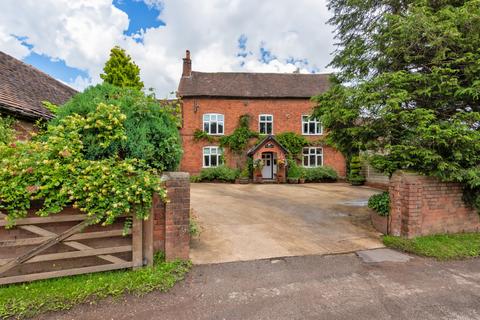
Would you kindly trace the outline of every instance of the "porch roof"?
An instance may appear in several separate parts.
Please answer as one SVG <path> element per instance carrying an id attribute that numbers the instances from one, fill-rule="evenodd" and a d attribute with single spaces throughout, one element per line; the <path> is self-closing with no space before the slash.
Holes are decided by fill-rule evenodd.
<path id="1" fill-rule="evenodd" d="M 273 142 L 274 143 L 286 154 L 288 153 L 288 150 L 281 144 L 277 141 L 273 135 L 269 135 L 266 137 L 260 142 L 255 146 L 248 150 L 247 155 L 250 156 L 254 155 L 256 152 L 269 142 Z"/>

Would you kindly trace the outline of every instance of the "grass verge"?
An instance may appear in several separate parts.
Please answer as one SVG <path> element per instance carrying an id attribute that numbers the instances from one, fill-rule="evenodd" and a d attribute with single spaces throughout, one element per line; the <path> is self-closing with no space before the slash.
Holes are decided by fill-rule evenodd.
<path id="1" fill-rule="evenodd" d="M 400 237 L 388 236 L 383 236 L 383 243 L 388 247 L 398 249 L 407 252 L 422 256 L 431 257 L 441 260 L 463 259 L 480 256 L 480 233 L 463 233 L 461 234 L 447 234 L 424 236 L 411 239 L 405 239 Z"/>
<path id="2" fill-rule="evenodd" d="M 165 262 L 161 256 L 157 256 L 153 267 L 147 267 L 136 270 L 121 270 L 45 280 L 30 283 L 11 285 L 0 288 L 0 319 L 11 317 L 18 318 L 31 317 L 49 311 L 66 310 L 77 304 L 97 301 L 106 297 L 114 297 L 126 293 L 141 295 L 156 290 L 165 291 L 172 287 L 177 281 L 182 280 L 191 267 L 191 263 L 187 261 L 181 261 Z"/>

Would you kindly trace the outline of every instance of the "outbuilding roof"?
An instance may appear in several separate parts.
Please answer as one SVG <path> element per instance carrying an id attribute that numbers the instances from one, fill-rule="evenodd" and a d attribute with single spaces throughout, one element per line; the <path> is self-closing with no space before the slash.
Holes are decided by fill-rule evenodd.
<path id="1" fill-rule="evenodd" d="M 35 120 L 40 118 L 47 119 L 52 117 L 51 112 L 42 105 L 42 101 L 47 101 L 59 105 L 64 103 L 72 97 L 77 91 L 39 70 L 16 59 L 0 51 L 0 111 L 14 116 L 31 120 Z"/>
<path id="2" fill-rule="evenodd" d="M 265 98 L 309 98 L 325 91 L 329 88 L 329 74 L 309 74 L 287 73 L 267 73 L 223 72 L 211 73 L 191 71 L 190 76 L 184 76 L 181 78 L 178 90 L 178 94 L 181 98 L 188 97 L 210 97 Z"/>

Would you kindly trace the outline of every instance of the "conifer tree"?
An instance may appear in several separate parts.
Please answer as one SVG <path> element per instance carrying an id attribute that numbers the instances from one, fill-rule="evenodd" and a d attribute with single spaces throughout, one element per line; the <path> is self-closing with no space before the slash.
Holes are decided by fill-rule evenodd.
<path id="1" fill-rule="evenodd" d="M 116 46 L 111 49 L 110 56 L 103 69 L 105 71 L 100 76 L 104 81 L 119 87 L 128 87 L 140 90 L 144 87 L 144 85 L 140 78 L 140 68 L 134 63 L 129 55 L 120 46 Z"/>

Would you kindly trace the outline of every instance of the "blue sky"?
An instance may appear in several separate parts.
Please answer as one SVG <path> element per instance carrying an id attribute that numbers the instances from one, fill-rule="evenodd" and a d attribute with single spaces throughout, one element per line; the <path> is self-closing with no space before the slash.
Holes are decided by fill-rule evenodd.
<path id="1" fill-rule="evenodd" d="M 139 32 L 148 28 L 156 28 L 167 24 L 158 18 L 163 8 L 162 6 L 150 6 L 143 2 L 138 1 L 126 0 L 113 0 L 113 5 L 128 14 L 129 20 L 129 25 L 128 29 L 124 32 L 126 35 L 130 35 L 135 34 Z"/>
<path id="2" fill-rule="evenodd" d="M 0 5 L 0 50 L 34 66 L 78 90 L 100 82 L 100 75 L 111 48 L 118 45 L 126 50 L 141 69 L 141 77 L 147 88 L 154 88 L 158 96 L 165 97 L 175 91 L 181 74 L 182 61 L 186 48 L 192 52 L 193 70 L 211 72 L 293 72 L 297 70 L 303 73 L 327 72 L 333 49 L 332 28 L 324 24 L 330 17 L 325 0 L 156 0 L 51 0 L 33 1 L 1 0 Z"/>
<path id="3" fill-rule="evenodd" d="M 124 34 L 130 36 L 138 33 L 149 28 L 156 28 L 162 26 L 166 26 L 164 22 L 158 19 L 161 9 L 151 6 L 150 7 L 143 2 L 131 0 L 118 0 L 113 1 L 113 5 L 127 14 L 129 18 L 129 24 L 128 29 L 124 31 Z M 84 70 L 67 66 L 64 60 L 52 58 L 48 56 L 32 52 L 22 60 L 25 62 L 32 65 L 55 78 L 67 83 L 72 83 L 77 76 L 84 77 L 88 77 L 88 73 Z M 25 36 L 15 36 L 19 39 L 28 47 L 32 48 Z"/>

